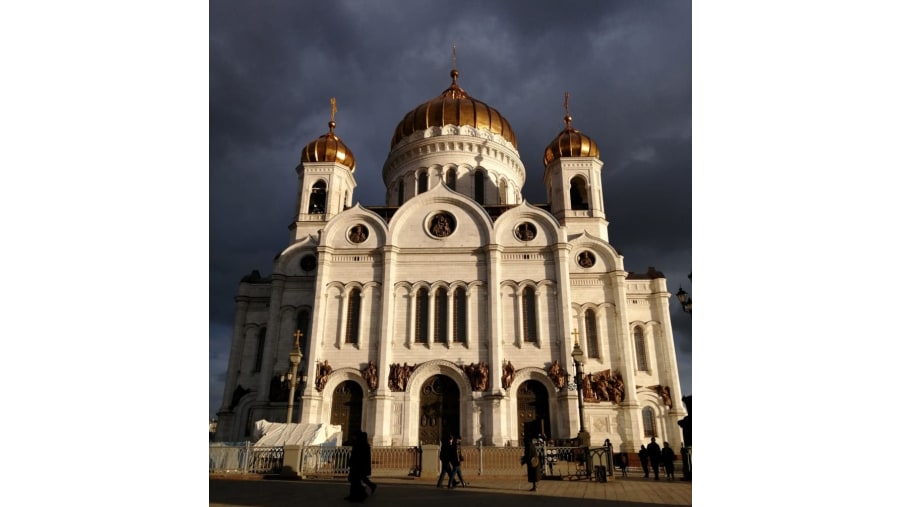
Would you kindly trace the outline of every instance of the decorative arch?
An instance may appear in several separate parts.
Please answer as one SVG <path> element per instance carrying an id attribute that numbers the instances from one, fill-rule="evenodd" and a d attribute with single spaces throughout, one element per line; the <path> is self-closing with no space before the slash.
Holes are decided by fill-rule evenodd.
<path id="1" fill-rule="evenodd" d="M 576 175 L 569 180 L 570 189 L 570 205 L 572 210 L 585 210 L 589 209 L 590 202 L 588 190 L 589 188 L 588 183 L 582 175 Z"/>
<path id="2" fill-rule="evenodd" d="M 461 402 L 464 398 L 470 399 L 472 395 L 472 389 L 467 377 L 462 369 L 457 365 L 449 361 L 441 359 L 437 359 L 423 363 L 417 365 L 411 374 L 407 384 L 407 393 L 412 397 L 418 397 L 418 393 L 421 389 L 424 382 L 433 375 L 446 375 L 456 382 L 460 389 L 460 396 Z"/>

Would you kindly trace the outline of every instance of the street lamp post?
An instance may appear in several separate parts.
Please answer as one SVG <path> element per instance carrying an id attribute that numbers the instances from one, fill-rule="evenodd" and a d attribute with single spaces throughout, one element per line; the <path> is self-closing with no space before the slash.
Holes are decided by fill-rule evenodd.
<path id="1" fill-rule="evenodd" d="M 575 370 L 576 376 L 575 381 L 577 394 L 579 423 L 579 428 L 578 438 L 582 447 L 590 447 L 590 433 L 585 429 L 584 418 L 583 385 L 583 366 L 584 354 L 578 342 L 578 330 L 573 332 L 575 340 L 572 352 L 572 357 L 575 363 Z"/>
<path id="2" fill-rule="evenodd" d="M 295 389 L 300 380 L 297 375 L 297 371 L 303 355 L 300 349 L 299 341 L 303 334 L 299 329 L 294 334 L 295 340 L 293 350 L 290 352 L 289 357 L 291 368 L 290 372 L 282 376 L 282 381 L 287 380 L 290 386 L 289 393 L 287 415 L 287 423 L 292 423 Z"/>

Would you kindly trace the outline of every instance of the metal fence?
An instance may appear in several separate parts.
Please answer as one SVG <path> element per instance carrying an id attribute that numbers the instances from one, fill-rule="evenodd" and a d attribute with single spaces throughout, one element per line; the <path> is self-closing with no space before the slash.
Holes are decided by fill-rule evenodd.
<path id="1" fill-rule="evenodd" d="M 209 460 L 210 472 L 264 474 L 279 473 L 282 467 L 284 454 L 283 447 L 255 447 L 248 442 L 240 443 L 211 443 Z"/>
<path id="2" fill-rule="evenodd" d="M 611 450 L 605 447 L 594 448 L 545 446 L 539 449 L 544 474 L 547 478 L 604 480 L 615 473 Z M 236 443 L 210 443 L 210 473 L 274 474 L 282 471 L 284 452 L 282 447 L 255 447 L 249 442 Z M 460 464 L 462 475 L 467 478 L 478 476 L 517 476 L 526 474 L 521 459 L 524 454 L 524 447 L 486 447 L 480 446 L 461 446 L 463 460 Z M 351 447 L 308 446 L 301 449 L 300 474 L 304 476 L 342 478 L 348 476 Z M 422 468 L 422 450 L 418 447 L 372 447 L 372 475 L 380 477 L 397 477 L 420 476 Z M 629 467 L 628 471 L 633 472 L 635 467 Z"/>

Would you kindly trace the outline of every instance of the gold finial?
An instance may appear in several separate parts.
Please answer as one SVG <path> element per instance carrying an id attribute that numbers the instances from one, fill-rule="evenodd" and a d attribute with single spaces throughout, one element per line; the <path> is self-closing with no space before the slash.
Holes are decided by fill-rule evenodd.
<path id="1" fill-rule="evenodd" d="M 293 336 L 295 337 L 295 340 L 294 345 L 295 349 L 299 349 L 299 341 L 303 334 L 299 329 L 297 329 Z"/>
<path id="2" fill-rule="evenodd" d="M 573 337 L 574 336 L 575 343 L 577 346 L 578 342 L 578 334 L 579 334 L 578 330 L 576 330 L 572 332 Z"/>
<path id="3" fill-rule="evenodd" d="M 456 49 L 455 45 L 452 45 L 452 59 L 453 67 L 451 71 L 452 84 L 451 87 L 452 89 L 458 88 L 457 80 L 459 73 L 456 67 Z"/>
<path id="4" fill-rule="evenodd" d="M 567 129 L 571 129 L 571 122 L 572 118 L 569 113 L 568 100 L 569 102 L 569 92 L 565 91 L 564 106 L 566 114 L 564 119 Z"/>
<path id="5" fill-rule="evenodd" d="M 330 100 L 331 106 L 331 121 L 329 122 L 330 134 L 333 135 L 334 127 L 335 129 L 336 124 L 334 120 L 337 109 L 336 104 L 336 100 L 333 96 Z"/>

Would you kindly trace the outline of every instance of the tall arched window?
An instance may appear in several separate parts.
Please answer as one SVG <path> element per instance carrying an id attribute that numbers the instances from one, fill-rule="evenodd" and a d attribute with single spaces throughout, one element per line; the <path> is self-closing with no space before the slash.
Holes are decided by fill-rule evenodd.
<path id="1" fill-rule="evenodd" d="M 420 288 L 416 294 L 416 302 L 415 343 L 426 343 L 428 331 L 428 291 L 424 288 Z"/>
<path id="2" fill-rule="evenodd" d="M 524 342 L 537 342 L 537 337 L 536 312 L 535 305 L 535 290 L 531 287 L 526 287 L 523 292 L 522 301 Z"/>
<path id="3" fill-rule="evenodd" d="M 499 204 L 503 205 L 507 203 L 507 183 L 506 179 L 501 179 L 499 187 Z"/>
<path id="4" fill-rule="evenodd" d="M 585 327 L 588 353 L 588 357 L 599 358 L 599 345 L 597 333 L 596 317 L 593 310 L 589 309 L 585 315 Z"/>
<path id="5" fill-rule="evenodd" d="M 448 333 L 448 297 L 447 290 L 443 288 L 439 288 L 436 293 L 435 298 L 435 318 L 434 341 L 440 343 L 447 343 Z"/>
<path id="6" fill-rule="evenodd" d="M 589 204 L 586 181 L 581 177 L 575 177 L 570 182 L 570 196 L 571 206 L 573 210 L 585 210 L 589 209 Z"/>
<path id="7" fill-rule="evenodd" d="M 325 213 L 327 197 L 327 190 L 326 183 L 320 180 L 313 185 L 310 196 L 308 212 L 310 214 L 323 214 Z"/>
<path id="8" fill-rule="evenodd" d="M 258 333 L 257 347 L 253 371 L 257 372 L 261 371 L 266 334 L 266 327 L 261 327 Z"/>
<path id="9" fill-rule="evenodd" d="M 422 171 L 424 172 L 419 173 L 417 177 L 417 194 L 421 194 L 427 191 L 428 180 L 428 176 L 427 171 Z"/>
<path id="10" fill-rule="evenodd" d="M 653 411 L 650 407 L 644 407 L 642 411 L 643 429 L 644 437 L 653 437 L 657 436 L 655 429 L 655 419 Z"/>
<path id="11" fill-rule="evenodd" d="M 483 171 L 476 171 L 474 175 L 474 199 L 480 204 L 485 204 L 485 196 L 484 192 L 485 178 Z"/>
<path id="12" fill-rule="evenodd" d="M 350 293 L 348 303 L 347 321 L 345 339 L 345 343 L 352 344 L 357 344 L 359 340 L 360 306 L 361 306 L 361 291 L 357 288 L 353 288 Z"/>
<path id="13" fill-rule="evenodd" d="M 647 363 L 644 337 L 642 328 L 638 327 L 635 327 L 634 332 L 634 342 L 637 361 L 637 369 L 640 371 L 649 371 Z"/>
<path id="14" fill-rule="evenodd" d="M 456 189 L 456 184 L 457 176 L 456 169 L 451 168 L 447 171 L 446 180 L 447 186 L 451 189 L 455 191 Z"/>
<path id="15" fill-rule="evenodd" d="M 454 331 L 453 342 L 466 342 L 467 338 L 467 314 L 465 289 L 459 287 L 454 292 Z"/>
<path id="16" fill-rule="evenodd" d="M 400 206 L 403 204 L 404 200 L 404 194 L 405 188 L 404 183 L 401 179 L 398 184 L 398 201 L 397 205 Z"/>

